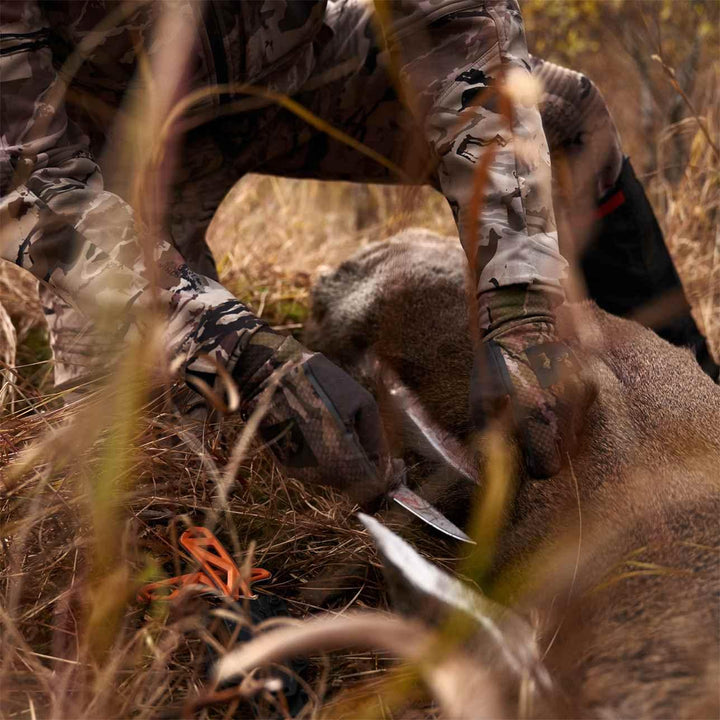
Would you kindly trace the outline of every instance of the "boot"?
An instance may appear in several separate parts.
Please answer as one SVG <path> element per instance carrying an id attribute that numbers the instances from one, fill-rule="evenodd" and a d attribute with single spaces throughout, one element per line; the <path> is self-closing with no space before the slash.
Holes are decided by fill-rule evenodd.
<path id="1" fill-rule="evenodd" d="M 581 256 L 581 266 L 590 296 L 602 308 L 611 313 L 623 316 L 634 315 L 640 308 L 660 299 L 672 298 L 672 311 L 658 322 L 651 325 L 659 335 L 673 344 L 691 348 L 704 371 L 717 383 L 720 370 L 710 354 L 706 340 L 700 332 L 693 318 L 679 278 L 665 244 L 662 232 L 642 185 L 636 177 L 629 158 L 625 158 L 617 184 L 600 200 L 595 233 Z"/>

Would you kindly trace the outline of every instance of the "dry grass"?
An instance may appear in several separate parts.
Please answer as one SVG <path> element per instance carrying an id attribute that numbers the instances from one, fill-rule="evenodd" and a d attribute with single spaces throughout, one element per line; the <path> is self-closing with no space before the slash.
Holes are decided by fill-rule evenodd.
<path id="1" fill-rule="evenodd" d="M 202 427 L 180 419 L 176 392 L 154 397 L 124 389 L 119 375 L 87 397 L 61 404 L 50 392 L 47 346 L 42 343 L 41 316 L 33 282 L 0 279 L 0 295 L 18 330 L 20 342 L 18 393 L 25 400 L 3 419 L 0 435 L 0 643 L 0 714 L 4 717 L 177 717 L 188 700 L 200 696 L 211 660 L 233 643 L 232 625 L 252 626 L 248 603 L 232 604 L 219 598 L 144 607 L 134 599 L 138 587 L 149 579 L 189 571 L 190 562 L 178 552 L 177 540 L 184 526 L 198 523 L 213 528 L 237 560 L 269 569 L 274 578 L 257 593 L 282 598 L 291 617 L 302 618 L 322 607 L 334 612 L 386 605 L 376 557 L 347 500 L 328 491 L 305 488 L 282 474 L 256 446 L 241 462 L 227 507 L 218 502 L 216 488 L 243 427 L 235 419 Z M 428 189 L 370 187 L 249 177 L 237 185 L 222 205 L 209 233 L 223 282 L 277 327 L 299 332 L 307 314 L 311 277 L 324 266 L 334 265 L 362 245 L 415 225 L 454 235 L 453 221 L 442 198 Z M 692 162 L 678 185 L 662 184 L 668 208 L 661 217 L 698 319 L 720 349 L 720 239 L 717 234 L 720 182 L 718 166 L 691 118 L 668 131 L 692 135 Z M 349 691 L 348 708 L 373 698 L 367 713 L 388 713 L 381 696 L 386 658 L 370 653 L 334 655 L 329 663 L 316 658 L 304 674 L 309 698 L 304 714 L 316 713 L 327 699 Z M 441 564 L 452 565 L 451 548 L 407 525 L 404 516 L 392 516 L 387 522 Z M 258 700 L 240 706 L 242 714 L 281 712 L 271 694 L 261 688 Z M 718 96 L 708 94 L 700 107 L 715 138 L 720 127 Z M 238 705 L 231 701 L 201 713 L 228 716 Z M 138 368 L 131 365 L 129 388 L 136 387 Z"/>
<path id="2" fill-rule="evenodd" d="M 222 609 L 242 627 L 251 625 L 248 609 L 222 600 L 180 602 L 177 607 L 145 607 L 133 598 L 142 581 L 191 571 L 191 563 L 178 552 L 177 539 L 187 524 L 212 527 L 241 566 L 252 546 L 253 564 L 270 570 L 274 577 L 257 592 L 282 598 L 291 617 L 300 618 L 323 608 L 342 614 L 347 608 L 386 606 L 375 552 L 347 500 L 329 491 L 308 489 L 282 475 L 258 448 L 241 462 L 227 508 L 220 506 L 215 491 L 243 425 L 232 419 L 206 426 L 184 422 L 175 410 L 176 392 L 147 401 L 137 416 L 111 410 L 120 392 L 114 381 L 84 398 L 69 397 L 63 407 L 49 386 L 50 364 L 41 345 L 33 374 L 25 367 L 17 389 L 26 400 L 4 419 L 0 436 L 2 459 L 0 515 L 3 529 L 0 622 L 4 625 L 0 691 L 2 716 L 84 717 L 177 714 L 187 699 L 199 695 L 218 648 L 233 645 L 227 626 L 212 615 Z M 452 219 L 441 197 L 429 191 L 372 187 L 359 189 L 374 222 L 363 227 L 352 207 L 358 187 L 251 177 L 239 184 L 225 202 L 212 226 L 212 240 L 223 281 L 276 326 L 299 331 L 306 315 L 311 277 L 321 262 L 335 264 L 362 244 L 407 226 L 423 224 L 448 232 Z M 320 661 L 307 670 L 309 712 L 318 708 L 321 699 L 363 681 L 363 699 L 381 689 L 386 662 L 374 652 L 334 655 L 329 677 Z M 125 480 L 110 503 L 112 532 L 98 527 L 96 520 L 108 455 L 122 422 L 133 421 Z M 6 282 L 12 318 L 39 327 L 34 285 Z M 395 515 L 387 520 L 443 564 L 451 564 L 451 548 L 407 525 L 408 517 Z M 93 567 L 99 544 L 116 543 L 116 550 L 98 577 Z M 22 294 L 32 301 L 26 316 L 20 311 Z M 249 251 L 242 239 L 264 237 Z M 254 712 L 266 712 L 273 703 L 267 698 Z"/>
<path id="3" fill-rule="evenodd" d="M 154 716 L 163 709 L 175 712 L 203 686 L 214 650 L 231 644 L 227 626 L 215 618 L 220 609 L 243 626 L 251 624 L 246 608 L 223 601 L 182 601 L 170 609 L 162 601 L 149 608 L 133 599 L 140 584 L 151 578 L 189 572 L 192 563 L 178 552 L 177 539 L 187 524 L 211 526 L 241 565 L 246 559 L 273 572 L 273 579 L 256 591 L 282 598 L 291 617 L 302 617 L 323 607 L 340 614 L 351 607 L 382 607 L 384 602 L 375 553 L 346 499 L 325 491 L 312 492 L 280 474 L 263 453 L 254 452 L 241 463 L 227 508 L 217 503 L 216 484 L 240 429 L 239 422 L 204 428 L 183 425 L 164 396 L 143 407 L 142 419 L 133 425 L 133 457 L 115 497 L 102 499 L 102 477 L 107 448 L 117 434 L 114 418 L 103 417 L 114 392 L 108 389 L 100 406 L 90 398 L 48 413 L 7 419 L 3 430 L 5 463 L 18 457 L 17 448 L 42 439 L 38 451 L 25 472 L 15 476 L 5 473 L 2 504 L 3 534 L 2 614 L 4 646 L 2 676 L 3 714 L 12 717 L 27 713 L 31 702 L 39 715 L 57 717 Z M 311 685 L 321 684 L 332 690 L 355 678 L 373 677 L 383 663 L 370 653 L 335 658 L 330 681 L 324 680 L 320 665 L 311 667 L 306 676 Z M 436 556 L 440 553 L 437 541 L 418 533 L 414 541 Z M 97 516 L 104 502 L 113 510 L 110 526 L 98 527 Z M 88 426 L 98 423 L 107 427 L 88 442 Z M 391 528 L 406 524 L 406 517 L 388 517 Z"/>
<path id="4" fill-rule="evenodd" d="M 257 447 L 241 462 L 227 507 L 221 507 L 215 492 L 243 426 L 233 419 L 204 426 L 183 421 L 176 410 L 177 392 L 145 400 L 137 412 L 124 408 L 117 375 L 87 397 L 67 396 L 64 407 L 51 389 L 51 365 L 41 336 L 34 285 L 6 283 L 13 319 L 28 326 L 22 346 L 35 359 L 19 370 L 17 410 L 4 418 L 0 438 L 2 457 L 0 514 L 3 530 L 0 615 L 3 643 L 0 689 L 2 716 L 84 717 L 177 714 L 188 699 L 199 695 L 218 650 L 234 642 L 226 624 L 214 617 L 221 609 L 241 627 L 253 625 L 247 608 L 218 599 L 199 602 L 187 599 L 174 607 L 145 607 L 133 598 L 142 581 L 191 571 L 191 563 L 178 552 L 177 539 L 187 524 L 211 526 L 241 566 L 252 546 L 252 563 L 270 570 L 274 577 L 257 592 L 282 598 L 291 617 L 300 618 L 323 608 L 340 614 L 348 609 L 386 606 L 374 549 L 354 516 L 355 507 L 331 491 L 307 489 L 282 474 Z M 310 279 L 321 263 L 335 264 L 362 244 L 415 224 L 449 232 L 452 220 L 443 198 L 428 190 L 331 185 L 252 176 L 239 184 L 223 205 L 210 232 L 223 281 L 277 327 L 299 332 L 307 313 Z M 304 673 L 309 683 L 307 713 L 318 709 L 322 699 L 363 682 L 363 703 L 382 689 L 385 661 L 374 652 L 334 655 L 329 676 L 319 660 Z M 411 527 L 404 515 L 392 515 L 387 520 L 442 564 L 451 565 L 451 547 Z M 127 467 L 117 468 L 111 461 L 124 427 L 131 432 L 120 449 Z M 253 711 L 263 714 L 273 706 L 269 694 Z M 27 316 L 20 312 L 23 295 L 31 300 Z M 116 547 L 101 563 L 97 562 L 108 543 Z M 249 249 L 243 239 L 264 237 Z M 359 194 L 365 210 L 352 211 Z M 120 478 L 108 476 L 108 462 Z"/>
<path id="5" fill-rule="evenodd" d="M 708 339 L 716 360 L 720 359 L 720 156 L 717 152 L 717 142 L 720 135 L 720 70 L 716 67 L 708 76 L 706 89 L 700 100 L 704 115 L 700 120 L 709 131 L 709 137 L 705 134 L 696 117 L 690 117 L 667 129 L 660 146 L 660 155 L 675 136 L 679 135 L 690 142 L 690 159 L 679 182 L 674 185 L 661 177 L 661 186 L 665 208 L 664 221 L 667 241 L 680 275 L 698 325 Z"/>
<path id="6" fill-rule="evenodd" d="M 442 196 L 428 188 L 375 186 L 295 180 L 264 176 L 249 176 L 237 184 L 221 205 L 210 227 L 208 238 L 219 269 L 221 281 L 239 297 L 248 302 L 278 328 L 298 331 L 308 311 L 308 292 L 314 277 L 324 269 L 333 267 L 366 244 L 392 235 L 402 229 L 413 226 L 425 227 L 443 234 L 457 235 L 450 210 Z"/>

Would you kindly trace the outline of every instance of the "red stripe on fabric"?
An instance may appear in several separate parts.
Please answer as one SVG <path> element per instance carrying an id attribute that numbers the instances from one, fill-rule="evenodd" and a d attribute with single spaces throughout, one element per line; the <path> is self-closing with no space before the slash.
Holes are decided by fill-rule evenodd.
<path id="1" fill-rule="evenodd" d="M 626 198 L 622 190 L 620 190 L 603 203 L 597 208 L 596 215 L 597 219 L 601 219 L 616 209 L 625 202 Z"/>

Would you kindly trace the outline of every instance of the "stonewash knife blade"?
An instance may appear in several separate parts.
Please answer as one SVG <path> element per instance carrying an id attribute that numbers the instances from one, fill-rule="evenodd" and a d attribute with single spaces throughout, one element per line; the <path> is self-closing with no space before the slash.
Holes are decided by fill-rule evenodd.
<path id="1" fill-rule="evenodd" d="M 476 544 L 471 538 L 447 518 L 440 511 L 427 501 L 412 491 L 407 485 L 401 483 L 387 494 L 389 498 L 433 528 L 457 540 L 472 544 Z"/>

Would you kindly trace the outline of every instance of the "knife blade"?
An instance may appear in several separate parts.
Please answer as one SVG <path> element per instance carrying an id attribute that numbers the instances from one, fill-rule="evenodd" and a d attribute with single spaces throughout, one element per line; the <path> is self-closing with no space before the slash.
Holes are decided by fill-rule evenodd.
<path id="1" fill-rule="evenodd" d="M 388 493 L 388 497 L 396 503 L 435 529 L 457 540 L 467 543 L 476 544 L 473 540 L 430 503 L 415 493 L 404 483 L 401 483 Z"/>

